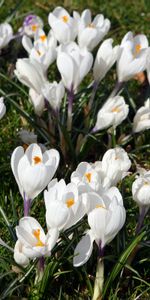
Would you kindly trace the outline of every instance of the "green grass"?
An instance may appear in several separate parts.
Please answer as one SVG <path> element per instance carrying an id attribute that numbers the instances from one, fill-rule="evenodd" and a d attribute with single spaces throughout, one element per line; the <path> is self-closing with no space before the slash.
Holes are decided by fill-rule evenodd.
<path id="1" fill-rule="evenodd" d="M 79 224 L 62 235 L 63 242 L 58 244 L 50 259 L 46 259 L 47 265 L 43 280 L 39 284 L 34 285 L 35 273 L 34 262 L 25 270 L 16 265 L 10 252 L 0 246 L 0 299 L 20 300 L 24 297 L 30 300 L 54 300 L 58 299 L 71 300 L 91 299 L 96 266 L 97 249 L 94 247 L 94 253 L 86 265 L 79 269 L 72 266 L 73 251 L 87 225 L 84 218 Z M 136 247 L 135 229 L 138 213 L 138 209 L 131 196 L 131 187 L 135 177 L 135 160 L 141 167 L 150 168 L 150 149 L 149 144 L 150 132 L 146 131 L 142 136 L 138 135 L 123 146 L 128 152 L 132 160 L 132 175 L 124 179 L 119 187 L 122 192 L 127 213 L 126 225 L 119 234 L 119 242 L 117 237 L 106 247 L 105 258 L 105 300 L 121 300 L 150 299 L 150 266 L 149 245 L 145 242 L 150 239 L 149 214 L 145 219 L 145 225 L 142 235 L 138 238 L 142 240 L 141 247 L 131 265 L 127 265 L 129 253 Z M 14 247 L 14 237 L 12 233 L 19 219 L 23 214 L 22 200 L 19 194 L 17 185 L 12 175 L 10 164 L 11 154 L 15 147 L 22 144 L 17 134 L 21 128 L 33 129 L 40 130 L 37 118 L 34 118 L 35 122 L 31 122 L 30 117 L 35 117 L 31 106 L 28 102 L 27 89 L 17 81 L 13 73 L 17 57 L 24 57 L 25 53 L 20 44 L 13 40 L 0 58 L 0 73 L 5 74 L 6 78 L 0 76 L 0 94 L 6 93 L 7 114 L 0 122 L 0 204 L 11 225 L 7 226 L 1 213 L 0 216 L 0 237 L 7 242 L 9 246 Z M 90 8 L 94 16 L 99 12 L 110 18 L 112 25 L 108 36 L 113 38 L 116 43 L 120 42 L 124 34 L 128 31 L 146 34 L 150 38 L 149 24 L 150 16 L 150 2 L 142 0 L 125 1 L 118 0 L 108 1 L 37 1 L 9 1 L 4 1 L 0 9 L 1 22 L 9 19 L 16 31 L 21 26 L 24 16 L 32 12 L 42 17 L 45 22 L 45 28 L 48 29 L 47 18 L 48 13 L 58 5 L 65 6 L 71 13 L 74 9 L 81 11 L 86 8 Z M 71 170 L 74 170 L 78 162 L 83 160 L 92 161 L 101 158 L 108 146 L 108 137 L 105 131 L 89 138 L 78 156 L 74 156 L 74 141 L 69 140 L 70 137 L 66 135 L 69 149 L 68 161 L 64 162 L 63 157 L 57 174 L 59 178 L 65 177 L 68 182 Z M 105 100 L 114 86 L 115 67 L 106 77 L 101 84 L 95 100 L 98 109 Z M 130 82 L 128 86 L 128 91 L 137 107 L 143 104 L 145 95 L 141 86 L 136 82 Z M 46 228 L 44 217 L 45 210 L 42 193 L 33 204 L 32 216 L 37 217 L 40 223 Z M 117 144 L 121 144 L 119 138 L 123 134 L 129 134 L 131 129 L 129 124 L 125 121 L 117 130 Z M 80 110 L 77 114 L 77 120 L 74 125 L 74 140 L 78 132 L 82 133 L 82 128 L 78 128 L 78 120 L 82 120 L 83 114 Z M 50 70 L 50 79 L 55 78 L 55 65 Z M 39 132 L 39 142 L 45 142 L 43 134 Z M 129 104 L 129 98 L 126 90 L 122 93 Z M 68 240 L 70 233 L 74 233 L 72 240 Z M 130 122 L 133 118 L 133 111 L 131 107 Z M 78 102 L 76 102 L 75 111 L 78 111 Z M 88 84 L 85 79 L 83 87 Z M 60 148 L 56 138 L 55 144 Z M 16 103 L 20 107 L 21 111 L 16 107 Z M 70 169 L 66 167 L 69 162 Z M 50 139 L 50 145 L 54 142 Z M 82 100 L 87 102 L 86 98 Z"/>

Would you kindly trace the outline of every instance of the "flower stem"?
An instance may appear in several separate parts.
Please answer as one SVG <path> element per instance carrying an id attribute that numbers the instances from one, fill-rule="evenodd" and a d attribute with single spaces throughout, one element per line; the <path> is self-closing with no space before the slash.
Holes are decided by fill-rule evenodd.
<path id="1" fill-rule="evenodd" d="M 67 127 L 68 131 L 71 131 L 72 125 L 72 110 L 73 106 L 74 94 L 73 89 L 72 87 L 70 91 L 68 91 L 68 114 Z"/>
<path id="2" fill-rule="evenodd" d="M 24 194 L 24 216 L 28 216 L 29 214 L 30 209 L 31 205 L 31 199 L 27 199 L 25 193 Z"/>
<path id="3" fill-rule="evenodd" d="M 136 229 L 136 235 L 138 235 L 141 229 L 143 224 L 144 218 L 147 212 L 147 208 L 143 206 L 140 211 L 139 216 L 139 217 Z"/>
<path id="4" fill-rule="evenodd" d="M 113 98 L 114 97 L 123 89 L 125 82 L 116 82 L 116 84 L 112 92 L 109 97 L 109 98 Z"/>
<path id="5" fill-rule="evenodd" d="M 36 274 L 35 283 L 36 284 L 41 281 L 44 273 L 44 265 L 45 261 L 43 256 L 41 256 L 38 261 Z"/>
<path id="6" fill-rule="evenodd" d="M 98 258 L 98 260 L 96 272 L 96 276 L 94 286 L 94 292 L 92 300 L 101 300 L 102 298 L 102 292 L 104 280 L 104 262 L 102 257 Z"/>

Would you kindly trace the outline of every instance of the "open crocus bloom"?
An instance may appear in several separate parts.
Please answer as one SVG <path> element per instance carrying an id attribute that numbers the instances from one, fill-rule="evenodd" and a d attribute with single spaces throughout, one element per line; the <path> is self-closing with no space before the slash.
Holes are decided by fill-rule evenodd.
<path id="1" fill-rule="evenodd" d="M 2 119 L 6 112 L 6 107 L 4 103 L 4 98 L 2 97 L 0 97 L 0 119 Z"/>
<path id="2" fill-rule="evenodd" d="M 60 43 L 64 44 L 69 42 L 74 41 L 77 35 L 77 23 L 75 19 L 69 15 L 69 14 L 64 8 L 60 7 L 56 7 L 53 12 L 49 14 L 48 19 L 50 25 L 56 38 L 59 42 Z"/>
<path id="3" fill-rule="evenodd" d="M 26 58 L 24 59 L 18 59 L 16 63 L 16 68 L 14 72 L 17 77 L 19 81 L 26 85 L 28 87 L 35 90 L 38 94 L 41 94 L 41 89 L 46 80 L 46 79 L 44 75 L 43 70 L 40 64 L 36 60 L 32 60 L 32 63 L 30 59 Z"/>
<path id="4" fill-rule="evenodd" d="M 6 23 L 2 23 L 1 25 L 0 23 L 0 50 L 6 46 L 7 46 L 11 39 L 12 39 L 13 35 L 13 30 L 10 24 Z"/>
<path id="5" fill-rule="evenodd" d="M 85 162 L 81 162 L 78 166 L 76 170 L 72 173 L 71 178 L 71 182 L 73 182 L 77 186 L 80 193 L 84 193 L 92 191 L 97 191 L 100 189 L 102 189 L 101 181 L 101 177 L 100 177 L 98 172 L 97 172 L 92 164 Z"/>
<path id="6" fill-rule="evenodd" d="M 65 93 L 65 89 L 63 84 L 61 80 L 58 84 L 55 80 L 53 83 L 46 82 L 42 89 L 42 92 L 45 98 L 49 103 L 52 108 L 56 111 L 58 111 L 60 109 L 61 103 Z"/>
<path id="7" fill-rule="evenodd" d="M 14 258 L 17 263 L 21 265 L 25 266 L 29 263 L 29 259 L 40 258 L 38 257 L 46 256 L 50 256 L 52 248 L 54 247 L 57 241 L 59 233 L 57 229 L 56 228 L 49 230 L 47 234 L 45 235 L 44 231 L 40 224 L 39 224 L 37 220 L 32 217 L 25 217 L 21 219 L 20 218 L 19 224 L 16 228 L 16 234 L 18 239 L 15 246 L 14 251 Z"/>
<path id="8" fill-rule="evenodd" d="M 125 102 L 123 97 L 121 96 L 116 96 L 112 98 L 110 98 L 108 99 L 99 111 L 97 115 L 97 119 L 96 124 L 93 130 L 94 131 L 102 130 L 109 127 L 113 126 L 115 128 L 120 124 L 121 124 L 123 120 L 125 120 L 127 116 L 129 111 L 129 107 Z"/>
<path id="9" fill-rule="evenodd" d="M 82 48 L 86 47 L 89 51 L 92 51 L 99 43 L 108 32 L 110 28 L 110 22 L 108 19 L 104 19 L 104 16 L 101 14 L 97 15 L 92 22 L 91 11 L 88 9 L 87 9 L 82 12 L 81 17 L 78 12 L 74 12 L 74 18 L 77 20 L 78 24 L 78 42 L 80 47 Z"/>
<path id="10" fill-rule="evenodd" d="M 131 166 L 131 162 L 126 151 L 122 148 L 120 147 L 116 147 L 116 148 L 107 150 L 102 159 L 102 161 L 96 161 L 93 165 L 93 166 L 101 179 L 102 179 L 102 185 L 105 190 L 112 186 L 116 186 L 119 181 L 123 179 L 127 174 L 128 176 L 128 172 Z"/>
<path id="11" fill-rule="evenodd" d="M 133 124 L 133 132 L 137 133 L 138 132 L 143 131 L 150 128 L 150 99 L 146 99 L 148 100 L 144 103 L 144 106 L 140 107 L 137 111 L 135 117 L 134 115 Z"/>
<path id="12" fill-rule="evenodd" d="M 132 32 L 128 32 L 124 37 L 121 43 L 122 52 L 118 60 L 117 67 L 118 78 L 119 82 L 127 81 L 132 78 L 137 74 L 145 70 L 146 68 L 147 51 L 148 45 L 148 41 L 145 35 L 140 34 L 133 37 L 133 33 Z"/>
<path id="13" fill-rule="evenodd" d="M 33 44 L 31 38 L 30 38 L 26 36 L 27 35 L 23 36 L 22 43 L 24 47 L 29 54 L 29 56 L 31 60 L 34 59 L 40 63 L 42 67 L 44 72 L 47 70 L 51 63 L 52 64 L 56 58 L 56 50 L 57 42 L 54 36 L 51 31 L 49 33 L 47 37 L 45 33 L 42 29 L 40 29 L 35 33 L 34 42 Z"/>
<path id="14" fill-rule="evenodd" d="M 26 34 L 28 36 L 33 37 L 37 31 L 37 30 L 41 28 L 42 29 L 44 25 L 42 20 L 39 16 L 30 14 L 31 15 L 26 16 L 23 23 L 23 27 L 22 29 L 24 34 Z"/>
<path id="15" fill-rule="evenodd" d="M 48 184 L 54 175 L 57 169 L 59 162 L 59 154 L 57 150 L 53 149 L 45 151 L 42 155 L 41 148 L 36 144 L 31 144 L 24 153 L 24 147 L 17 147 L 12 154 L 11 159 L 11 167 L 17 183 L 22 197 L 25 192 L 25 194 L 27 199 L 34 199 Z"/>
<path id="16" fill-rule="evenodd" d="M 93 57 L 92 54 L 85 49 L 80 49 L 78 45 L 74 42 L 71 43 L 67 45 L 62 45 L 58 47 L 57 65 L 58 69 L 61 74 L 63 83 L 66 88 L 70 91 L 72 91 L 70 90 L 76 91 L 78 87 L 81 82 L 91 69 L 93 61 Z"/>
<path id="17" fill-rule="evenodd" d="M 103 198 L 97 197 L 95 201 L 91 200 L 92 209 L 88 215 L 88 223 L 90 228 L 85 234 L 80 241 L 75 249 L 74 254 L 73 264 L 76 268 L 86 263 L 90 257 L 92 253 L 93 247 L 93 242 L 95 241 L 99 249 L 99 254 L 103 250 L 104 246 L 112 241 L 119 231 L 123 226 L 125 222 L 126 213 L 124 208 L 123 203 L 122 197 L 117 188 L 111 188 L 107 194 Z"/>
<path id="18" fill-rule="evenodd" d="M 133 200 L 136 201 L 140 208 L 144 206 L 148 208 L 150 207 L 150 171 L 146 171 L 138 177 L 133 183 L 132 186 L 132 190 Z"/>
<path id="19" fill-rule="evenodd" d="M 98 50 L 94 64 L 93 70 L 94 78 L 97 82 L 98 81 L 102 80 L 105 76 L 106 74 L 116 61 L 118 59 L 121 50 L 119 45 L 114 47 L 112 47 L 113 39 L 107 39 L 101 44 Z"/>
<path id="20" fill-rule="evenodd" d="M 48 227 L 49 228 L 53 228 L 57 227 L 60 230 L 64 230 L 68 228 L 69 228 L 75 224 L 84 216 L 85 212 L 84 205 L 82 201 L 78 195 L 78 190 L 75 184 L 74 183 L 70 183 L 66 185 L 65 181 L 63 179 L 58 182 L 54 178 L 50 183 L 48 187 L 48 191 L 45 190 L 44 195 L 46 210 L 46 220 Z"/>

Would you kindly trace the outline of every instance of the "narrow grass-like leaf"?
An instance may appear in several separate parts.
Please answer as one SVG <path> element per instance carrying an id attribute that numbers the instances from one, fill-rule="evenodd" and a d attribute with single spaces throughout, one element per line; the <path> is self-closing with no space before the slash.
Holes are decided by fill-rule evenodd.
<path id="1" fill-rule="evenodd" d="M 122 267 L 123 269 L 128 258 L 134 249 L 136 247 L 146 234 L 145 230 L 144 232 L 143 232 L 133 240 L 130 244 L 121 255 L 114 267 L 105 283 L 103 292 L 103 296 L 104 298 L 106 294 L 108 290 L 108 289 L 112 284 L 115 279 L 122 269 Z"/>
<path id="2" fill-rule="evenodd" d="M 15 242 L 17 240 L 15 232 L 6 215 L 4 211 L 0 205 L 0 212 L 4 220 L 9 231 L 11 235 Z"/>

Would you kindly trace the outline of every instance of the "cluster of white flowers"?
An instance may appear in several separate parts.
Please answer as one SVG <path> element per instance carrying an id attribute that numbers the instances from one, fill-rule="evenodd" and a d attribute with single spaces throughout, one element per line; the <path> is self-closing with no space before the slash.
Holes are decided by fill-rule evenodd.
<path id="1" fill-rule="evenodd" d="M 12 170 L 24 201 L 24 217 L 20 220 L 19 224 L 16 228 L 16 232 L 18 239 L 15 246 L 14 255 L 16 262 L 22 265 L 26 265 L 30 259 L 42 256 L 49 255 L 52 248 L 56 243 L 58 239 L 60 231 L 65 230 L 76 224 L 80 220 L 87 214 L 90 228 L 77 247 L 75 253 L 74 265 L 79 266 L 87 261 L 92 251 L 93 240 L 102 248 L 112 240 L 124 224 L 126 215 L 121 194 L 116 186 L 121 179 L 128 174 L 131 162 L 127 154 L 123 149 L 118 147 L 107 151 L 103 157 L 102 161 L 97 161 L 94 163 L 81 162 L 72 174 L 70 183 L 67 185 L 63 179 L 59 181 L 56 179 L 51 180 L 57 169 L 59 162 L 59 155 L 58 151 L 54 149 L 48 150 L 42 153 L 41 148 L 36 144 L 32 144 L 25 150 L 21 146 L 16 148 L 12 154 L 11 161 Z M 46 187 L 47 185 L 49 189 L 44 191 L 44 196 L 46 211 L 46 221 L 48 233 L 45 235 L 43 230 L 37 220 L 29 216 L 29 213 L 33 199 L 39 195 Z M 79 252 L 79 256 L 75 254 Z M 83 244 L 86 240 L 86 245 Z"/>
<path id="2" fill-rule="evenodd" d="M 30 15 L 25 18 L 22 28 L 19 31 L 22 36 L 22 44 L 29 56 L 29 58 L 18 59 L 16 65 L 15 73 L 18 79 L 29 88 L 29 100 L 33 105 L 36 114 L 41 116 L 46 106 L 46 100 L 55 113 L 59 111 L 65 94 L 65 88 L 67 93 L 72 95 L 68 100 L 68 119 L 72 119 L 73 94 L 77 92 L 80 84 L 93 67 L 93 78 L 94 82 L 93 87 L 98 84 L 106 75 L 112 66 L 116 63 L 117 67 L 118 86 L 133 78 L 140 72 L 147 71 L 147 76 L 149 81 L 150 67 L 150 51 L 148 45 L 148 41 L 145 35 L 141 34 L 134 36 L 132 32 L 128 32 L 124 37 L 119 45 L 113 47 L 113 39 L 107 39 L 103 41 L 99 47 L 94 61 L 92 51 L 102 40 L 108 32 L 110 28 L 110 21 L 104 18 L 103 14 L 98 14 L 93 20 L 89 9 L 84 10 L 81 15 L 74 10 L 72 17 L 63 7 L 57 7 L 49 14 L 48 19 L 50 30 L 47 36 L 43 29 L 44 23 L 38 16 Z M 125 102 L 124 98 L 117 95 L 118 89 L 111 94 L 97 114 L 97 120 L 93 132 L 99 130 L 106 129 L 112 126 L 115 128 L 127 117 L 129 110 L 128 106 Z M 149 114 L 143 112 L 142 107 L 137 113 L 133 121 L 133 132 L 138 132 L 150 128 L 149 123 Z M 9 24 L 4 23 L 0 25 L 1 37 L 0 49 L 4 48 L 13 37 L 13 31 Z M 61 82 L 49 82 L 47 76 L 47 70 L 55 60 L 61 76 Z M 141 122 L 141 118 L 144 118 L 145 122 Z M 67 128 L 71 130 L 71 125 Z M 69 120 L 69 124 L 73 121 Z"/>
<path id="3" fill-rule="evenodd" d="M 87 262 L 92 252 L 94 240 L 101 254 L 106 244 L 110 243 L 125 224 L 126 214 L 122 196 L 117 186 L 120 181 L 129 173 L 131 162 L 127 153 L 123 148 L 117 147 L 107 150 L 101 160 L 93 163 L 81 162 L 71 174 L 70 182 L 66 183 L 63 179 L 53 179 L 59 165 L 60 155 L 56 149 L 47 150 L 44 146 L 37 145 L 37 137 L 34 133 L 21 130 L 19 136 L 26 145 L 26 150 L 20 146 L 15 149 L 11 157 L 11 167 L 24 203 L 24 217 L 20 219 L 19 224 L 16 228 L 17 241 L 14 248 L 14 258 L 17 263 L 23 266 L 27 266 L 30 260 L 51 255 L 51 251 L 58 241 L 61 243 L 60 232 L 66 230 L 74 225 L 86 215 L 89 228 L 84 234 L 74 251 L 73 265 L 77 267 Z M 101 42 L 110 29 L 110 21 L 101 14 L 97 15 L 93 20 L 89 9 L 84 10 L 81 15 L 74 10 L 72 17 L 63 7 L 57 7 L 49 14 L 48 19 L 50 30 L 47 35 L 43 29 L 44 25 L 41 19 L 34 15 L 27 16 L 19 33 L 22 37 L 22 44 L 28 54 L 28 58 L 17 59 L 15 73 L 20 82 L 29 87 L 29 100 L 33 105 L 35 113 L 40 117 L 45 109 L 50 107 L 50 111 L 59 121 L 59 113 L 66 92 L 67 98 L 68 111 L 67 130 L 71 132 L 74 95 L 78 92 L 80 85 L 92 69 L 92 83 L 88 86 L 93 88 L 93 95 L 101 81 L 116 62 L 117 77 L 118 79 L 116 87 L 97 113 L 97 117 L 93 129 L 89 128 L 89 132 L 93 134 L 98 131 L 112 127 L 114 131 L 127 118 L 129 111 L 129 107 L 123 96 L 119 95 L 121 88 L 125 82 L 133 78 L 140 72 L 147 71 L 147 78 L 150 84 L 150 50 L 146 36 L 142 34 L 134 36 L 131 31 L 126 34 L 119 45 L 113 46 L 113 39 L 107 39 Z M 150 206 L 150 171 L 144 170 L 132 184 L 132 194 L 139 207 L 141 219 L 144 217 Z M 150 128 L 150 99 L 147 99 L 144 105 L 138 109 L 134 117 L 132 133 L 136 133 Z M 30 216 L 32 201 L 43 191 L 45 206 L 45 217 L 47 230 L 46 234 L 37 220 Z M 12 28 L 8 23 L 0 24 L 0 52 L 14 38 Z M 60 81 L 48 82 L 48 69 L 55 61 L 61 77 Z M 0 101 L 0 120 L 7 110 L 1 96 Z M 97 46 L 98 49 L 95 59 L 92 52 Z M 93 100 L 91 97 L 88 108 L 91 109 Z"/>
<path id="4" fill-rule="evenodd" d="M 16 227 L 17 241 L 14 250 L 14 258 L 18 264 L 25 266 L 29 263 L 29 259 L 50 255 L 52 249 L 58 241 L 60 231 L 64 231 L 74 225 L 86 215 L 87 215 L 90 229 L 86 232 L 77 246 L 74 253 L 74 266 L 80 266 L 88 260 L 92 252 L 93 246 L 93 242 L 95 241 L 100 251 L 114 238 L 125 223 L 126 215 L 122 196 L 117 187 L 118 182 L 122 180 L 127 175 L 131 166 L 131 162 L 125 150 L 119 147 L 107 150 L 101 161 L 97 161 L 94 163 L 81 162 L 72 174 L 70 183 L 66 184 L 64 179 L 59 180 L 55 179 L 51 180 L 55 173 L 59 164 L 59 153 L 56 149 L 47 150 L 42 154 L 41 148 L 36 144 L 31 144 L 24 153 L 23 147 L 17 147 L 12 154 L 11 161 L 11 167 L 24 202 L 24 217 L 19 221 L 19 225 Z M 134 182 L 132 188 L 133 198 L 139 206 L 141 211 L 144 206 L 146 213 L 150 205 L 150 172 L 144 171 Z M 43 190 L 46 212 L 45 217 L 48 231 L 46 235 L 37 220 L 29 216 L 30 209 L 33 199 L 37 197 Z M 47 190 L 44 189 L 49 186 Z"/>

